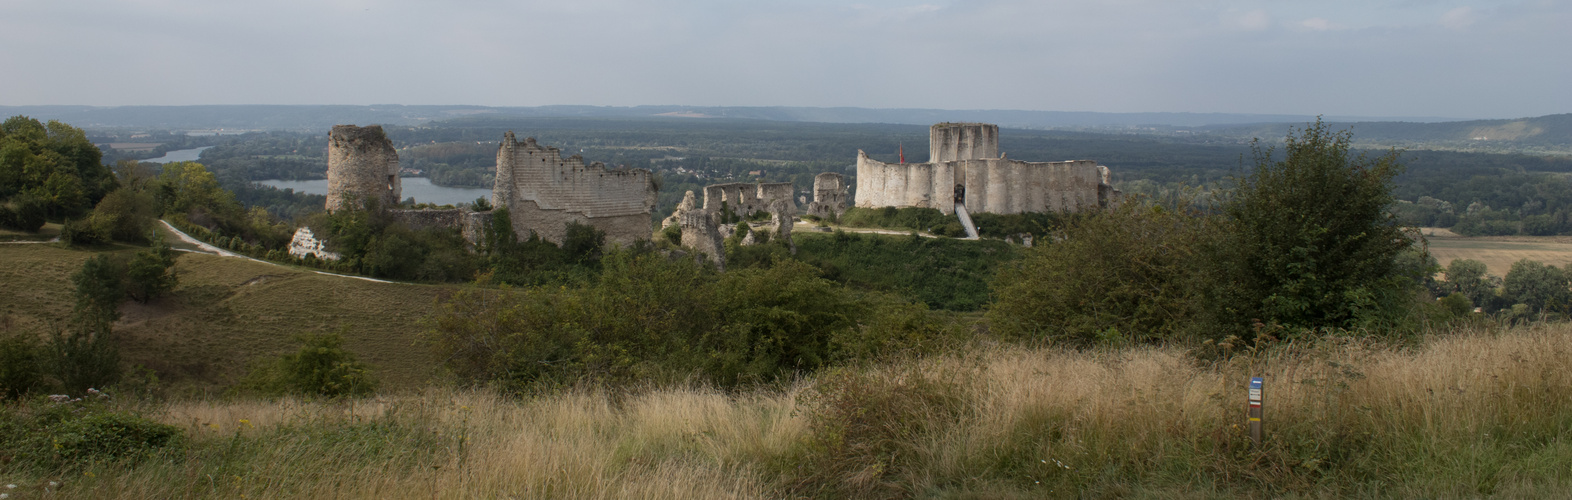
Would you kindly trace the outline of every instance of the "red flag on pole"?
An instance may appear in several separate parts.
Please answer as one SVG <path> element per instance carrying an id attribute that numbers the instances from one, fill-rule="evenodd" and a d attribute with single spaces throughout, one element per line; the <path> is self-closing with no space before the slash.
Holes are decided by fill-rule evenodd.
<path id="1" fill-rule="evenodd" d="M 903 143 L 899 143 L 899 163 L 904 164 L 905 162 L 904 158 L 904 154 Z"/>

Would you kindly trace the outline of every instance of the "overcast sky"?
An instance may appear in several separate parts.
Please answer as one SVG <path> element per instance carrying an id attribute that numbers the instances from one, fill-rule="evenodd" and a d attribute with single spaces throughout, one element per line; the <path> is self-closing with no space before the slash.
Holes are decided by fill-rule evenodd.
<path id="1" fill-rule="evenodd" d="M 0 105 L 71 104 L 109 105 L 278 104 L 676 105 L 827 106 L 1123 112 L 1208 112 L 1502 118 L 1572 112 L 1572 1 L 1503 1 L 1334 0 L 1257 2 L 1168 0 L 1076 1 L 1042 0 L 923 1 L 615 0 L 498 1 L 279 0 L 238 2 L 207 0 L 0 0 Z"/>

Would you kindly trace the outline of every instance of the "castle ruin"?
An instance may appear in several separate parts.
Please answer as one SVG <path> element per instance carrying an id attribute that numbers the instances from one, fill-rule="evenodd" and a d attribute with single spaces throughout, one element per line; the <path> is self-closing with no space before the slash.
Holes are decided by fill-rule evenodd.
<path id="1" fill-rule="evenodd" d="M 353 125 L 335 125 L 329 133 L 328 164 L 328 188 L 326 209 L 332 211 L 345 208 L 351 203 L 363 204 L 374 200 L 382 207 L 391 207 L 397 205 L 401 199 L 400 168 L 397 152 L 379 124 L 362 127 Z"/>
<path id="2" fill-rule="evenodd" d="M 607 242 L 627 245 L 637 240 L 651 238 L 651 214 L 655 206 L 656 190 L 650 171 L 642 169 L 610 169 L 598 162 L 586 165 L 578 154 L 563 159 L 558 148 L 540 146 L 533 137 L 518 142 L 511 131 L 506 133 L 497 153 L 495 181 L 491 203 L 498 208 L 507 207 L 516 234 L 526 238 L 532 233 L 559 245 L 565 239 L 567 226 L 572 223 L 589 225 L 605 233 Z"/>
<path id="3" fill-rule="evenodd" d="M 795 222 L 796 206 L 792 199 L 795 188 L 792 183 L 729 183 L 706 186 L 703 190 L 704 196 L 703 206 L 699 206 L 692 191 L 688 191 L 672 215 L 663 222 L 663 227 L 678 225 L 681 229 L 681 246 L 693 249 L 716 263 L 717 267 L 724 269 L 724 240 L 735 233 L 735 227 L 731 223 L 749 220 L 759 214 L 769 213 L 770 221 L 766 227 L 776 241 L 783 241 L 795 254 L 796 246 L 791 237 L 792 226 Z M 753 244 L 754 228 L 742 244 Z"/>
<path id="4" fill-rule="evenodd" d="M 1072 212 L 1109 205 L 1118 194 L 1110 185 L 1108 169 L 1094 161 L 1030 162 L 1008 159 L 998 152 L 998 125 L 977 123 L 939 123 L 930 128 L 930 161 L 923 163 L 885 163 L 869 158 L 865 152 L 859 150 L 857 162 L 856 206 L 867 208 L 892 207 L 916 207 L 935 208 L 948 215 L 958 212 L 1006 214 L 1049 211 Z"/>
<path id="5" fill-rule="evenodd" d="M 808 205 L 807 214 L 813 216 L 825 219 L 836 219 L 848 209 L 847 200 L 847 183 L 844 175 L 831 172 L 826 172 L 817 175 L 814 180 L 814 201 Z"/>

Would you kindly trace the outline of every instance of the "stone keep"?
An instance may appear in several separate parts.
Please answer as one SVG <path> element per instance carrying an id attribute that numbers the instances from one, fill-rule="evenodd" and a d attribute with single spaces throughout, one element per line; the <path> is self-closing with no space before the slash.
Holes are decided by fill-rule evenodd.
<path id="1" fill-rule="evenodd" d="M 1028 162 L 1003 158 L 998 152 L 998 129 L 997 125 L 974 123 L 939 123 L 930 128 L 930 161 L 925 163 L 886 163 L 871 159 L 862 151 L 858 151 L 856 206 L 868 208 L 891 207 L 916 207 L 935 208 L 946 214 L 955 213 L 955 204 L 963 204 L 969 213 L 1074 212 L 1089 208 L 1108 206 L 1119 194 L 1109 183 L 1109 169 L 1089 160 L 1054 162 Z"/>
<path id="2" fill-rule="evenodd" d="M 564 159 L 557 148 L 540 146 L 533 137 L 518 142 L 511 131 L 506 133 L 498 151 L 492 200 L 493 206 L 508 208 L 515 233 L 524 239 L 533 233 L 548 241 L 561 244 L 565 238 L 568 224 L 575 222 L 592 226 L 605 232 L 607 242 L 629 245 L 632 241 L 651 238 L 651 217 L 656 201 L 656 191 L 650 171 L 643 169 L 609 169 L 599 162 L 585 165 L 579 154 Z"/>
<path id="3" fill-rule="evenodd" d="M 352 200 L 362 203 L 368 200 L 376 200 L 384 208 L 395 206 L 401 199 L 401 190 L 398 155 L 381 127 L 377 125 L 362 127 L 351 125 L 335 125 L 329 133 L 328 164 L 328 188 L 326 208 L 330 211 L 346 208 Z"/>

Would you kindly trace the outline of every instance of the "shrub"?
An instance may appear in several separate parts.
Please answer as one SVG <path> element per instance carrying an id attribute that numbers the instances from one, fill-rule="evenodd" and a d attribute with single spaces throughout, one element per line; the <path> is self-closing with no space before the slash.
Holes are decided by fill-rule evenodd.
<path id="1" fill-rule="evenodd" d="M 23 194 L 12 197 L 9 204 L 0 201 L 0 228 L 10 229 L 29 232 L 36 232 L 45 224 L 47 212 L 44 203 L 34 196 Z"/>
<path id="2" fill-rule="evenodd" d="M 95 387 L 107 387 L 119 381 L 121 373 L 118 350 L 107 327 L 101 330 L 78 325 L 68 331 L 55 331 L 51 336 L 45 361 L 51 372 L 66 391 L 79 394 Z"/>
<path id="3" fill-rule="evenodd" d="M 183 435 L 177 427 L 153 421 L 134 413 L 116 410 L 110 406 L 109 399 L 104 393 L 92 389 L 79 398 L 53 396 L 34 405 L 14 406 L 0 409 L 0 432 L 0 444 L 0 448 L 12 453 L 15 461 L 57 470 L 80 467 L 106 461 L 140 460 L 161 451 L 182 449 L 184 445 Z"/>
<path id="4" fill-rule="evenodd" d="M 852 227 L 870 227 L 924 231 L 932 231 L 937 227 L 952 222 L 959 225 L 958 219 L 953 215 L 946 216 L 939 209 L 911 207 L 899 208 L 894 207 L 866 208 L 852 207 L 839 217 L 842 225 Z"/>
<path id="5" fill-rule="evenodd" d="M 787 258 L 764 268 L 737 269 L 721 274 L 690 260 L 622 250 L 606 255 L 600 275 L 582 286 L 534 287 L 520 290 L 475 288 L 461 291 L 442 303 L 429 322 L 429 337 L 455 374 L 474 383 L 495 382 L 508 390 L 523 391 L 583 382 L 611 384 L 677 382 L 695 376 L 721 386 L 773 381 L 790 374 L 814 371 L 837 359 L 837 346 L 854 344 L 867 351 L 882 351 L 884 342 L 859 337 L 855 330 L 870 321 L 887 303 L 868 303 L 846 288 L 818 276 L 817 269 Z M 883 318 L 865 334 L 895 337 L 902 323 Z M 904 303 L 906 313 L 920 310 Z"/>
<path id="6" fill-rule="evenodd" d="M 1063 342 L 1084 346 L 1104 341 L 1128 341 L 1147 342 L 1212 336 L 1206 305 L 1211 285 L 1206 244 L 1219 233 L 1211 220 L 1192 214 L 1131 202 L 1110 211 L 1072 223 L 1064 234 L 1064 241 L 1029 248 L 1019 265 L 1001 267 L 993 286 L 995 301 L 987 314 L 990 330 L 1008 338 Z"/>
<path id="7" fill-rule="evenodd" d="M 172 290 L 178 283 L 178 278 L 174 271 L 175 256 L 171 247 L 165 243 L 161 235 L 154 231 L 151 248 L 138 252 L 127 265 L 125 282 L 128 295 L 135 300 L 145 303 Z"/>
<path id="8" fill-rule="evenodd" d="M 41 376 L 42 348 L 36 340 L 29 335 L 16 333 L 0 336 L 0 399 L 20 398 L 42 383 Z"/>
<path id="9" fill-rule="evenodd" d="M 240 384 L 240 389 L 275 396 L 289 394 L 332 397 L 365 395 L 374 391 L 377 384 L 368 365 L 358 361 L 352 353 L 343 348 L 342 331 L 334 333 L 308 333 L 291 337 L 301 345 L 297 352 L 281 355 L 254 368 Z"/>
<path id="10" fill-rule="evenodd" d="M 90 215 L 82 218 L 69 220 L 63 224 L 60 235 L 61 242 L 71 246 L 88 246 L 108 244 L 112 241 L 110 224 L 106 224 L 103 219 L 94 215 Z"/>

